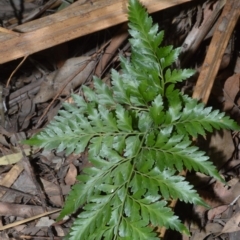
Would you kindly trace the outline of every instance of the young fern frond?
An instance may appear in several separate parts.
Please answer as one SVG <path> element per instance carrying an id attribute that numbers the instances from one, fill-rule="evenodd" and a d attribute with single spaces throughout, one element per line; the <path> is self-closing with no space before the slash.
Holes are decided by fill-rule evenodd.
<path id="1" fill-rule="evenodd" d="M 80 208 L 82 209 L 71 229 L 67 239 L 72 240 L 82 240 L 105 239 L 109 240 L 132 239 L 158 239 L 153 227 L 164 226 L 185 233 L 189 233 L 167 205 L 167 201 L 178 198 L 182 201 L 197 204 L 206 205 L 186 179 L 178 174 L 184 168 L 204 173 L 221 180 L 220 176 L 204 152 L 200 151 L 196 146 L 192 146 L 190 139 L 217 129 L 228 129 L 239 130 L 239 126 L 235 122 L 216 110 L 205 108 L 203 104 L 183 94 L 175 88 L 175 84 L 184 80 L 195 73 L 191 69 L 173 70 L 169 67 L 178 57 L 179 49 L 175 49 L 171 46 L 165 47 L 158 47 L 162 43 L 164 32 L 158 32 L 158 26 L 153 24 L 144 7 L 136 0 L 129 0 L 129 29 L 132 52 L 130 61 L 122 57 L 120 58 L 122 70 L 121 74 L 112 69 L 111 87 L 107 85 L 98 78 L 94 78 L 94 89 L 83 87 L 84 97 L 73 95 L 74 104 L 64 103 L 64 110 L 60 110 L 58 115 L 43 131 L 26 141 L 28 144 L 35 145 L 48 149 L 65 150 L 66 154 L 79 153 L 88 150 L 88 157 L 93 166 L 83 169 L 84 173 L 77 177 L 78 182 L 72 189 L 60 214 L 60 218 L 75 212 Z"/>

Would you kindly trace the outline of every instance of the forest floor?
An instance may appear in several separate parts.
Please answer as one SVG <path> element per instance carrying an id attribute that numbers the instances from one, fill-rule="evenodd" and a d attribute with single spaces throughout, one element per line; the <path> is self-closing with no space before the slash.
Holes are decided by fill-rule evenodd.
<path id="1" fill-rule="evenodd" d="M 1 60 L 0 69 L 0 185 L 0 240 L 15 239 L 62 239 L 70 228 L 75 216 L 71 216 L 60 222 L 55 221 L 71 188 L 76 183 L 76 177 L 88 165 L 87 154 L 72 154 L 67 157 L 64 152 L 58 153 L 41 149 L 33 149 L 20 143 L 42 129 L 56 116 L 64 101 L 73 101 L 70 96 L 72 92 L 78 93 L 83 85 L 92 86 L 92 76 L 96 75 L 105 81 L 109 81 L 111 68 L 119 69 L 119 53 L 128 57 L 131 53 L 128 41 L 127 24 L 122 23 L 60 44 L 37 52 L 22 59 L 7 61 Z M 226 112 L 240 124 L 240 100 L 239 96 L 240 78 L 240 23 L 238 19 L 240 10 L 238 0 L 203 0 L 183 3 L 156 12 L 152 14 L 153 19 L 165 33 L 164 43 L 176 47 L 182 47 L 182 53 L 177 66 L 196 69 L 197 75 L 178 86 L 186 93 L 201 100 L 205 103 Z M 190 231 L 191 236 L 183 236 L 173 232 L 165 232 L 164 239 L 185 240 L 222 239 L 235 240 L 239 239 L 240 229 L 239 225 L 240 219 L 240 185 L 239 132 L 221 131 L 197 140 L 197 144 L 206 151 L 228 184 L 227 186 L 208 177 L 197 173 L 188 173 L 187 177 L 196 188 L 203 199 L 210 205 L 211 209 L 180 203 L 174 204 L 175 211 Z M 17 0 L 14 6 L 8 1 L 0 1 L 0 18 L 1 22 L 0 41 L 5 29 L 12 31 L 26 19 L 32 22 L 31 15 L 35 11 L 34 19 L 49 16 L 70 6 L 70 1 L 54 1 L 30 0 L 24 2 L 24 12 Z M 221 18 L 229 20 L 229 25 L 218 25 Z M 230 8 L 236 3 L 238 10 L 238 16 L 234 18 L 235 9 Z M 204 66 L 210 63 L 210 71 L 206 72 Z M 89 4 L 94 6 L 95 1 L 88 0 Z"/>

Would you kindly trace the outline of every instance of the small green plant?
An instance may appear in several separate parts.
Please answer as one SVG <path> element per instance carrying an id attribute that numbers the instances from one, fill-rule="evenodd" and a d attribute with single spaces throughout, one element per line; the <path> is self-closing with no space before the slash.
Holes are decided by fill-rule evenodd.
<path id="1" fill-rule="evenodd" d="M 189 232 L 166 204 L 169 200 L 175 199 L 194 204 L 206 205 L 185 178 L 179 174 L 184 168 L 204 173 L 221 180 L 220 176 L 206 155 L 191 143 L 191 138 L 199 135 L 205 135 L 206 131 L 211 132 L 215 129 L 239 129 L 238 125 L 222 113 L 209 107 L 205 108 L 203 104 L 181 93 L 175 86 L 176 82 L 181 82 L 193 75 L 194 71 L 189 69 L 179 70 L 170 67 L 179 56 L 179 49 L 175 49 L 171 46 L 159 47 L 163 39 L 164 31 L 158 32 L 158 26 L 153 24 L 144 7 L 136 0 L 129 0 L 129 31 L 132 54 L 130 60 L 121 57 L 121 74 L 112 69 L 111 87 L 107 85 L 98 78 L 94 77 L 94 91 L 84 85 L 83 90 L 83 96 L 73 95 L 74 104 L 64 103 L 64 110 L 60 110 L 58 115 L 43 131 L 26 141 L 29 145 L 35 145 L 48 149 L 65 150 L 67 154 L 84 152 L 88 148 L 88 157 L 94 167 L 84 168 L 84 173 L 77 177 L 78 182 L 72 189 L 60 214 L 60 219 L 81 209 L 80 213 L 74 223 L 66 240 L 82 240 L 105 239 L 109 240 L 132 239 L 148 240 L 159 239 L 154 231 L 154 227 L 161 226 L 179 231 L 183 233 Z"/>

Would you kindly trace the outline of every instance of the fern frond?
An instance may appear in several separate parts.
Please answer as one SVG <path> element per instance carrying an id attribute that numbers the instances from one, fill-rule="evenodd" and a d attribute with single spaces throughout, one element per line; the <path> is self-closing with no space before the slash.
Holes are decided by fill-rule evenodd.
<path id="1" fill-rule="evenodd" d="M 198 103 L 197 100 L 184 96 L 185 105 L 183 109 L 180 117 L 176 123 L 175 126 L 179 134 L 186 133 L 196 138 L 199 134 L 205 136 L 205 131 L 209 132 L 213 132 L 213 129 L 218 129 L 216 130 L 225 129 L 239 130 L 239 125 L 223 113 L 220 113 L 219 110 L 214 110 L 210 107 L 205 107 L 203 103 Z"/>
<path id="2" fill-rule="evenodd" d="M 153 25 L 152 18 L 148 16 L 147 12 L 145 10 L 142 6 L 138 1 L 131 1 L 129 5 L 129 29 L 130 27 L 129 33 L 132 37 L 133 38 L 128 41 L 130 41 L 133 53 L 135 52 L 138 53 L 142 54 L 148 58 L 149 58 L 152 63 L 154 58 L 157 63 L 159 61 L 157 57 L 156 56 L 156 51 L 161 43 L 163 39 L 163 32 L 158 33 L 158 25 L 156 24 Z"/>
<path id="3" fill-rule="evenodd" d="M 196 146 L 191 146 L 191 142 L 187 138 L 183 138 L 183 135 L 173 135 L 171 138 L 168 133 L 167 135 L 161 132 L 157 135 L 155 145 L 153 146 L 147 146 L 142 155 L 145 156 L 148 161 L 154 161 L 159 170 L 162 171 L 167 167 L 171 169 L 175 169 L 180 172 L 184 167 L 191 171 L 192 170 L 201 172 L 214 177 L 222 181 L 222 179 L 211 162 L 208 161 L 209 159 L 204 152 L 200 151 Z M 145 149 L 145 147 L 142 148 Z"/>
<path id="4" fill-rule="evenodd" d="M 193 75 L 194 71 L 189 69 L 179 70 L 172 70 L 171 65 L 178 58 L 179 50 L 169 46 L 164 47 L 158 46 L 163 42 L 164 31 L 158 32 L 158 26 L 153 24 L 144 7 L 136 0 L 129 0 L 129 32 L 131 37 L 130 41 L 132 53 L 130 59 L 120 58 L 122 70 L 121 74 L 113 69 L 111 73 L 111 84 L 107 85 L 95 77 L 93 81 L 94 89 L 83 86 L 83 96 L 73 95 L 74 104 L 67 103 L 63 104 L 64 109 L 59 111 L 59 115 L 42 131 L 24 143 L 58 151 L 65 151 L 66 155 L 73 153 L 81 153 L 88 150 L 88 157 L 93 166 L 84 169 L 82 174 L 77 177 L 78 183 L 72 188 L 58 219 L 82 209 L 74 223 L 66 240 L 89 240 L 104 239 L 108 240 L 147 239 L 154 240 L 158 239 L 153 227 L 163 226 L 188 234 L 187 230 L 166 204 L 169 200 L 178 198 L 182 201 L 206 206 L 197 193 L 184 177 L 178 175 L 184 169 L 202 172 L 222 181 L 221 177 L 207 156 L 197 147 L 192 145 L 191 138 L 199 135 L 205 135 L 206 131 L 211 132 L 215 129 L 224 129 L 240 130 L 239 126 L 225 114 L 204 105 L 188 97 L 175 88 L 175 84 Z"/>
<path id="5" fill-rule="evenodd" d="M 166 71 L 165 76 L 166 82 L 170 83 L 174 83 L 181 82 L 186 79 L 187 79 L 192 76 L 195 72 L 195 71 L 191 69 L 187 69 L 179 70 L 175 69 L 172 71 L 168 68 Z"/>
<path id="6" fill-rule="evenodd" d="M 72 190 L 67 198 L 66 203 L 63 209 L 60 214 L 59 218 L 61 218 L 67 215 L 71 214 L 75 212 L 81 207 L 83 206 L 83 204 L 96 194 L 99 194 L 100 186 L 102 183 L 102 179 L 105 177 L 106 180 L 109 175 L 106 174 L 109 173 L 110 169 L 114 167 L 115 163 L 104 162 L 99 159 L 94 158 L 94 162 L 97 167 L 93 167 L 85 169 L 84 170 L 84 174 L 78 176 L 77 179 L 80 182 L 73 186 Z M 99 166 L 103 166 L 101 171 Z M 81 194 L 78 193 L 81 192 Z"/>
<path id="7" fill-rule="evenodd" d="M 137 165 L 137 169 L 139 165 L 141 165 L 139 171 L 136 171 L 130 185 L 134 193 L 139 188 L 144 189 L 149 191 L 152 195 L 156 195 L 160 191 L 162 197 L 166 200 L 175 199 L 179 199 L 185 202 L 189 202 L 191 203 L 204 205 L 205 203 L 201 200 L 196 192 L 190 184 L 186 182 L 184 178 L 180 176 L 177 176 L 175 171 L 166 168 L 161 172 L 158 167 L 154 167 L 151 171 L 143 174 L 142 172 L 147 172 L 142 170 L 142 165 L 144 168 L 143 162 Z M 157 189 L 156 186 L 160 186 Z M 184 192 L 181 190 L 184 189 Z"/>

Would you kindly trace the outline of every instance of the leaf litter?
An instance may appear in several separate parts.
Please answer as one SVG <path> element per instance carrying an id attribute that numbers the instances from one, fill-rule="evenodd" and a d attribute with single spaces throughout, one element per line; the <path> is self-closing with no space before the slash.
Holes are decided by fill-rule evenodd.
<path id="1" fill-rule="evenodd" d="M 0 162 L 9 161 L 8 165 L 1 164 L 0 173 L 0 186 L 4 186 L 14 191 L 1 189 L 1 199 L 0 212 L 2 216 L 0 224 L 5 225 L 16 222 L 24 218 L 23 214 L 20 214 L 24 207 L 30 207 L 28 217 L 36 215 L 52 209 L 57 209 L 62 206 L 64 198 L 68 193 L 76 175 L 80 173 L 84 167 L 88 166 L 87 155 L 71 155 L 66 157 L 64 152 L 57 153 L 48 151 L 42 152 L 35 149 L 31 157 L 32 166 L 35 170 L 34 174 L 42 184 L 42 190 L 46 198 L 47 206 L 41 210 L 41 202 L 39 198 L 39 192 L 36 188 L 34 182 L 17 162 L 21 162 L 22 156 L 22 150 L 16 149 L 17 143 L 15 134 L 20 134 L 21 140 L 37 132 L 56 115 L 63 101 L 71 101 L 70 93 L 74 91 L 80 92 L 83 84 L 91 86 L 91 78 L 95 73 L 95 67 L 104 55 L 112 55 L 112 58 L 104 58 L 104 64 L 97 67 L 97 74 L 109 78 L 109 68 L 118 66 L 118 53 L 115 49 L 120 48 L 121 53 L 126 55 L 130 54 L 128 46 L 125 42 L 125 36 L 123 36 L 122 45 L 116 40 L 111 42 L 110 52 L 106 52 L 104 47 L 99 51 L 98 45 L 105 45 L 107 32 L 98 34 L 98 43 L 93 36 L 88 36 L 66 45 L 68 50 L 73 52 L 63 66 L 56 70 L 58 63 L 51 60 L 51 56 L 48 52 L 30 57 L 34 60 L 25 62 L 19 71 L 14 75 L 9 88 L 4 90 L 2 96 L 8 108 L 6 113 L 2 106 L 2 110 L 7 117 L 5 128 L 0 135 L 0 147 L 1 151 Z M 239 174 L 240 161 L 238 156 L 239 142 L 239 134 L 229 132 L 211 136 L 207 145 L 208 149 L 218 154 L 213 155 L 213 160 L 218 166 L 220 172 L 227 181 L 227 185 L 212 181 L 204 176 L 194 176 L 193 182 L 199 189 L 199 193 L 213 209 L 193 208 L 192 216 L 197 215 L 202 223 L 197 225 L 193 217 L 185 221 L 191 233 L 190 239 L 238 239 L 235 233 L 239 231 L 239 198 L 240 193 Z M 211 15 L 210 9 L 219 1 L 204 1 L 203 5 L 186 5 L 181 12 L 175 9 L 163 12 L 163 16 L 170 15 L 164 22 L 156 13 L 155 17 L 166 32 L 166 41 L 171 42 L 175 47 L 181 45 L 193 26 L 201 25 L 200 32 L 206 26 L 201 24 L 201 17 Z M 222 66 L 218 76 L 220 80 L 214 86 L 210 100 L 226 111 L 238 121 L 239 117 L 239 76 L 240 72 L 239 57 L 236 53 L 240 50 L 235 46 L 231 52 L 230 63 Z M 13 227 L 0 233 L 0 239 L 23 239 L 29 237 L 34 239 L 41 236 L 46 237 L 54 236 L 58 239 L 65 235 L 71 223 L 71 219 L 55 225 L 51 220 L 56 218 L 56 213 L 47 217 L 43 217 L 38 220 Z M 196 48 L 196 55 L 185 62 L 201 72 L 202 54 L 207 52 L 206 42 L 211 36 L 210 29 L 202 44 Z M 6 64 L 4 70 L 0 67 L 3 73 L 1 79 L 1 85 L 5 84 L 9 75 L 15 68 L 14 64 Z M 194 84 L 194 79 L 187 81 L 185 86 L 180 86 L 183 90 L 192 93 Z M 10 215 L 3 211 L 7 204 L 11 204 L 9 209 L 14 209 Z M 89 61 L 85 69 L 76 73 L 84 61 Z M 108 39 L 114 39 L 117 30 L 113 29 Z M 65 86 L 71 78 L 76 79 L 66 88 Z M 179 236 L 173 239 L 186 239 L 186 236 Z M 193 35 L 192 39 L 197 38 L 194 32 Z M 89 49 L 90 45 L 91 50 L 87 52 L 84 48 Z M 239 35 L 239 25 L 236 31 Z M 173 34 L 179 36 L 173 39 Z M 9 24 L 10 20 L 3 19 Z M 71 44 L 77 47 L 72 49 Z M 57 232 L 51 231 L 52 227 Z M 96 54 L 93 59 L 92 53 Z"/>

